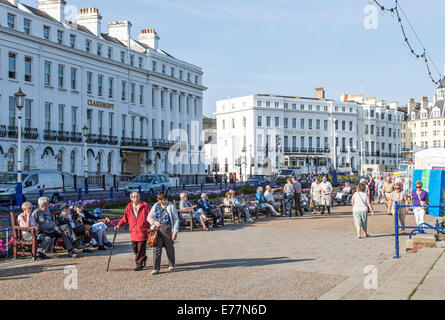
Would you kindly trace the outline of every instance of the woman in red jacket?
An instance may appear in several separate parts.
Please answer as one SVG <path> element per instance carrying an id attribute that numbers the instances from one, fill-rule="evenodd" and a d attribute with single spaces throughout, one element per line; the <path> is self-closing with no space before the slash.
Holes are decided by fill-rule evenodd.
<path id="1" fill-rule="evenodd" d="M 130 198 L 131 202 L 126 206 L 125 212 L 123 218 L 118 223 L 114 229 L 117 230 L 124 225 L 128 224 L 132 243 L 132 247 L 135 255 L 136 266 L 135 271 L 141 271 L 146 265 L 146 242 L 148 237 L 147 232 L 150 228 L 150 223 L 147 222 L 147 218 L 149 214 L 150 210 L 148 203 L 141 201 L 140 194 L 136 191 L 130 192 Z"/>

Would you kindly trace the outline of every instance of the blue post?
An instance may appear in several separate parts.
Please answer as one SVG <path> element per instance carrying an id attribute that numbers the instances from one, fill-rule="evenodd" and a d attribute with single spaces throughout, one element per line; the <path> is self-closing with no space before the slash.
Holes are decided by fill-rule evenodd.
<path id="1" fill-rule="evenodd" d="M 141 191 L 141 185 L 138 186 L 138 191 L 140 195 L 142 194 Z"/>
<path id="2" fill-rule="evenodd" d="M 85 177 L 85 182 L 84 180 L 85 188 L 85 194 L 88 194 L 88 179 L 89 178 Z"/>
<path id="3" fill-rule="evenodd" d="M 399 253 L 399 234 L 398 215 L 398 201 L 396 201 L 395 204 L 395 256 L 392 258 L 397 259 L 399 259 L 400 258 Z"/>
<path id="4" fill-rule="evenodd" d="M 22 183 L 17 183 L 16 188 L 16 205 L 20 207 L 22 205 L 23 199 L 23 194 Z"/>
<path id="5" fill-rule="evenodd" d="M 220 192 L 222 192 L 222 182 L 220 182 Z"/>
<path id="6" fill-rule="evenodd" d="M 113 194 L 114 188 L 112 187 L 110 187 L 110 199 L 114 198 L 113 197 Z"/>
<path id="7" fill-rule="evenodd" d="M 44 193 L 44 191 L 45 190 L 41 189 L 39 191 L 39 196 L 42 197 Z"/>
<path id="8" fill-rule="evenodd" d="M 8 258 L 9 254 L 9 229 L 7 226 L 6 231 L 6 240 L 5 238 L 6 245 L 5 250 L 6 248 L 6 258 Z"/>
<path id="9" fill-rule="evenodd" d="M 182 186 L 182 190 L 185 191 L 186 187 L 184 183 Z"/>
<path id="10" fill-rule="evenodd" d="M 163 184 L 162 187 L 162 191 L 165 191 L 165 184 Z"/>
<path id="11" fill-rule="evenodd" d="M 233 189 L 236 190 L 236 181 L 234 181 L 233 184 Z"/>
<path id="12" fill-rule="evenodd" d="M 80 188 L 78 188 L 78 201 L 82 201 L 82 189 Z"/>
<path id="13" fill-rule="evenodd" d="M 204 188 L 204 186 L 202 182 L 201 184 L 201 192 L 203 192 Z"/>

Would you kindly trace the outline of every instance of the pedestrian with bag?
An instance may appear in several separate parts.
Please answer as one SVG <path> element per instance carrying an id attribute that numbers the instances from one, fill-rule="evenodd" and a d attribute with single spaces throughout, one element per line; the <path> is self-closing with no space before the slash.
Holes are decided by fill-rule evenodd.
<path id="1" fill-rule="evenodd" d="M 419 226 L 423 224 L 424 222 L 424 217 L 426 212 L 426 208 L 425 207 L 429 205 L 429 198 L 428 193 L 426 190 L 422 189 L 422 182 L 420 181 L 416 181 L 415 184 L 416 189 L 412 191 L 412 196 L 411 196 L 414 215 L 415 215 L 416 225 Z"/>
<path id="2" fill-rule="evenodd" d="M 146 255 L 146 243 L 148 236 L 147 232 L 150 228 L 150 224 L 147 220 L 150 210 L 148 203 L 141 201 L 140 192 L 134 191 L 130 193 L 130 198 L 131 202 L 126 206 L 123 218 L 118 223 L 114 229 L 116 231 L 120 229 L 124 225 L 129 225 L 129 228 L 133 251 L 135 255 L 135 259 L 136 267 L 133 271 L 141 271 L 146 265 L 147 256 Z"/>
<path id="3" fill-rule="evenodd" d="M 357 234 L 356 238 L 361 238 L 361 231 L 363 231 L 365 238 L 368 237 L 367 230 L 367 224 L 368 214 L 370 210 L 370 205 L 371 205 L 368 194 L 366 192 L 366 188 L 364 184 L 359 184 L 357 190 L 352 197 L 351 203 L 352 203 L 353 218 L 356 229 Z"/>
<path id="4" fill-rule="evenodd" d="M 158 193 L 157 198 L 158 202 L 151 209 L 147 219 L 151 226 L 151 231 L 156 230 L 156 238 L 153 249 L 153 257 L 154 263 L 153 270 L 150 274 L 154 275 L 159 274 L 162 254 L 162 248 L 165 247 L 169 263 L 169 271 L 175 271 L 175 259 L 174 242 L 177 238 L 177 235 L 179 231 L 179 217 L 175 206 L 169 201 L 166 193 L 162 191 Z"/>

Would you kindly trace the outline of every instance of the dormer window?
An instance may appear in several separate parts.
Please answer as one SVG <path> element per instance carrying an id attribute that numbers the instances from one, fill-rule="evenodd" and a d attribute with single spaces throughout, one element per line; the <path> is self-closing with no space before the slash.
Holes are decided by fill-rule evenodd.
<path id="1" fill-rule="evenodd" d="M 411 120 L 415 120 L 416 119 L 416 115 L 415 112 L 412 112 L 411 115 Z"/>

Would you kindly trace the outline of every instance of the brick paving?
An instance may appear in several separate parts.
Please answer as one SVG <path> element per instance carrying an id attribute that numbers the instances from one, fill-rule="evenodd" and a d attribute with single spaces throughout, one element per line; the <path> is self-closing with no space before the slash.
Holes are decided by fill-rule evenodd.
<path id="1" fill-rule="evenodd" d="M 228 224 L 223 228 L 208 232 L 180 232 L 176 245 L 177 271 L 171 274 L 164 268 L 159 276 L 151 276 L 150 271 L 152 251 L 148 251 L 148 270 L 134 273 L 134 257 L 131 251 L 128 233 L 119 233 L 109 272 L 105 272 L 107 260 L 107 252 L 84 254 L 78 259 L 69 259 L 62 252 L 58 258 L 47 261 L 28 262 L 24 260 L 0 262 L 0 295 L 5 299 L 224 299 L 339 299 L 364 279 L 363 269 L 368 265 L 378 266 L 394 255 L 393 217 L 385 214 L 383 206 L 376 206 L 376 216 L 370 216 L 368 221 L 370 238 L 356 240 L 353 222 L 349 207 L 334 207 L 331 215 L 284 218 L 263 218 L 252 224 Z M 75 265 L 78 273 L 78 290 L 66 290 L 63 285 L 66 275 L 63 268 L 67 265 Z M 407 224 L 412 226 L 415 217 L 408 215 Z M 153 286 L 164 289 L 152 291 Z M 401 246 L 407 237 L 402 235 Z M 166 268 L 168 261 L 162 260 Z M 433 219 L 428 216 L 427 222 Z"/>

